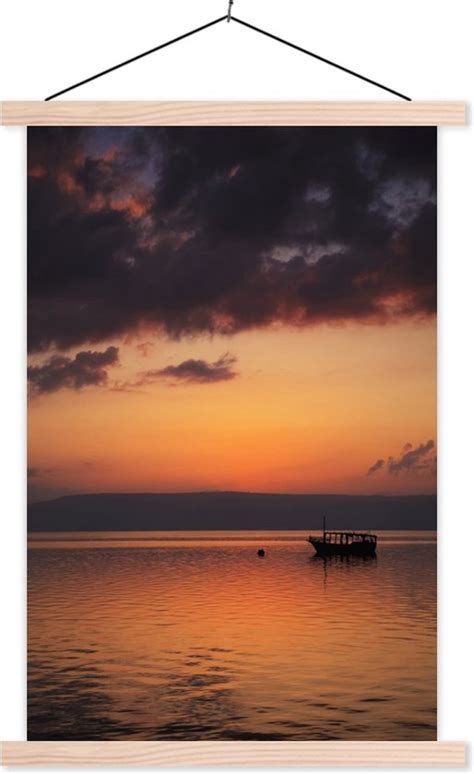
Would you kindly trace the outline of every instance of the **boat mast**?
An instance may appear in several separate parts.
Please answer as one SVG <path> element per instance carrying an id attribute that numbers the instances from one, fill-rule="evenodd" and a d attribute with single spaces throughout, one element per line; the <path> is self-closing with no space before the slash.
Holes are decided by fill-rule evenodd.
<path id="1" fill-rule="evenodd" d="M 326 518 L 327 517 L 323 516 L 323 541 L 325 544 L 326 540 Z"/>

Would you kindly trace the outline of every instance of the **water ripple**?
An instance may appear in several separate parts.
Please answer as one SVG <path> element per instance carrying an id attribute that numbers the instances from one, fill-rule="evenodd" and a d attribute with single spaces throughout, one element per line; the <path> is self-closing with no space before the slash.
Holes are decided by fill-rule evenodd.
<path id="1" fill-rule="evenodd" d="M 123 534 L 39 535 L 30 540 L 28 583 L 28 739 L 436 739 L 436 546 L 432 534 L 390 533 L 382 538 L 376 561 L 315 559 L 300 533 L 265 533 Z M 256 557 L 256 547 L 266 547 L 264 560 Z"/>

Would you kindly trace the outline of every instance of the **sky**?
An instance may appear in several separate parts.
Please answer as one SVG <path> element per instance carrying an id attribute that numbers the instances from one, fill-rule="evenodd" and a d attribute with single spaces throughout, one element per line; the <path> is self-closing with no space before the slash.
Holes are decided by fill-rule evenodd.
<path id="1" fill-rule="evenodd" d="M 169 492 L 215 490 L 310 493 L 421 494 L 436 492 L 436 128 L 272 127 L 35 128 L 28 129 L 28 481 L 30 502 L 84 492 Z"/>

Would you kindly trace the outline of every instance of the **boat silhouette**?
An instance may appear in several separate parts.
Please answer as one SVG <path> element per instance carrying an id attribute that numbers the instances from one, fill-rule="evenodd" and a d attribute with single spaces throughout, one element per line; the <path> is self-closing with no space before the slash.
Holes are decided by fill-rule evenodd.
<path id="1" fill-rule="evenodd" d="M 313 547 L 317 555 L 322 557 L 335 556 L 376 556 L 377 535 L 371 533 L 348 531 L 330 531 L 326 530 L 326 521 L 324 516 L 323 523 L 323 533 L 322 537 L 309 536 L 308 541 Z"/>

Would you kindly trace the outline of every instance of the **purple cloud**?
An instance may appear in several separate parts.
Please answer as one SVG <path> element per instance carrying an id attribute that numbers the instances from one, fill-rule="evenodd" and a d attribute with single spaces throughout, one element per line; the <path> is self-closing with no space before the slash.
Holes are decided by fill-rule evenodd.
<path id="1" fill-rule="evenodd" d="M 106 384 L 108 380 L 108 374 L 107 369 L 117 364 L 119 351 L 117 347 L 111 346 L 102 352 L 82 351 L 77 353 L 74 358 L 58 355 L 54 355 L 40 365 L 29 366 L 27 370 L 28 382 L 33 394 L 51 393 L 64 388 L 78 390 L 86 386 L 98 386 Z"/>
<path id="2" fill-rule="evenodd" d="M 171 365 L 159 370 L 150 370 L 143 372 L 142 377 L 141 384 L 145 384 L 163 378 L 179 383 L 206 384 L 232 380 L 238 375 L 233 368 L 238 359 L 227 352 L 218 359 L 213 364 L 201 359 L 189 359 L 184 361 L 177 365 Z"/>

